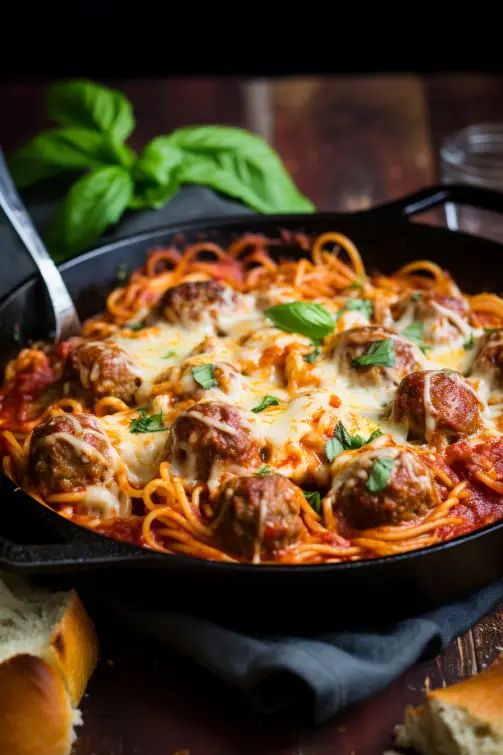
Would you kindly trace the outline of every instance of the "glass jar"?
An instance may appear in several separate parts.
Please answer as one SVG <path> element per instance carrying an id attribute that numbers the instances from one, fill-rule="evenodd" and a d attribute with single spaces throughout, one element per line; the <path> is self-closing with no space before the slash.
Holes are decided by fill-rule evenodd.
<path id="1" fill-rule="evenodd" d="M 503 191 L 503 124 L 480 124 L 467 127 L 445 140 L 440 150 L 441 164 L 441 175 L 443 183 L 463 183 L 492 188 Z M 498 241 L 503 241 L 503 215 L 471 207 L 448 204 L 445 209 L 447 225 L 452 229 L 486 237 Z"/>

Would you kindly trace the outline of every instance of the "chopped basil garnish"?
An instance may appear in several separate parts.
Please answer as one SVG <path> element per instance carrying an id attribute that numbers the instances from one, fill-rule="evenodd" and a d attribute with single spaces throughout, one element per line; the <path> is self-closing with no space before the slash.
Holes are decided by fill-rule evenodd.
<path id="1" fill-rule="evenodd" d="M 373 306 L 371 301 L 357 298 L 349 299 L 344 306 L 343 309 L 347 311 L 357 311 L 361 313 L 369 319 L 371 318 Z"/>
<path id="2" fill-rule="evenodd" d="M 263 464 L 254 474 L 257 476 L 264 476 L 272 472 L 272 467 L 269 466 L 265 464 Z"/>
<path id="3" fill-rule="evenodd" d="M 333 437 L 326 443 L 325 450 L 327 457 L 330 463 L 341 453 L 345 450 L 354 450 L 362 447 L 381 435 L 382 431 L 377 427 L 367 439 L 362 436 L 357 434 L 351 436 L 346 429 L 342 422 L 338 422 L 334 431 Z"/>
<path id="4" fill-rule="evenodd" d="M 316 360 L 320 355 L 320 344 L 317 342 L 313 342 L 314 347 L 312 352 L 311 352 L 304 356 L 304 361 L 311 364 L 315 362 Z"/>
<path id="5" fill-rule="evenodd" d="M 162 412 L 158 414 L 148 416 L 144 408 L 139 408 L 139 416 L 131 421 L 129 429 L 131 433 L 142 433 L 167 431 L 169 428 L 163 426 L 163 416 Z"/>
<path id="6" fill-rule="evenodd" d="M 321 496 L 319 491 L 304 491 L 304 495 L 307 501 L 316 513 L 321 514 Z"/>
<path id="7" fill-rule="evenodd" d="M 379 492 L 383 490 L 388 486 L 392 473 L 394 462 L 392 458 L 382 457 L 374 461 L 366 486 L 369 491 L 373 493 Z"/>
<path id="8" fill-rule="evenodd" d="M 217 386 L 218 384 L 214 376 L 214 369 L 212 364 L 206 364 L 204 365 L 200 365 L 192 368 L 192 375 L 195 381 L 205 390 Z"/>
<path id="9" fill-rule="evenodd" d="M 275 397 L 270 395 L 266 395 L 262 400 L 259 405 L 258 405 L 250 410 L 254 413 L 258 413 L 261 412 L 270 406 L 279 405 L 280 401 Z"/>
<path id="10" fill-rule="evenodd" d="M 429 347 L 425 344 L 423 339 L 424 333 L 424 324 L 419 321 L 414 321 L 401 331 L 401 335 L 407 338 L 415 343 L 423 352 Z"/>
<path id="11" fill-rule="evenodd" d="M 350 288 L 362 288 L 364 281 L 364 276 L 360 275 L 359 276 L 358 275 L 350 286 Z"/>
<path id="12" fill-rule="evenodd" d="M 396 357 L 394 343 L 391 338 L 387 338 L 372 343 L 364 354 L 352 360 L 353 366 L 369 366 L 373 365 L 389 367 L 394 367 Z"/>
<path id="13" fill-rule="evenodd" d="M 176 352 L 174 351 L 169 351 L 161 357 L 163 358 L 161 359 L 168 359 L 173 357 L 176 356 Z"/>
<path id="14" fill-rule="evenodd" d="M 473 334 L 471 334 L 469 339 L 463 344 L 463 348 L 466 350 L 472 350 L 475 345 L 475 339 Z"/>
<path id="15" fill-rule="evenodd" d="M 332 314 L 320 304 L 294 301 L 277 305 L 265 310 L 265 314 L 277 327 L 288 332 L 298 333 L 307 337 L 314 341 L 318 341 L 334 332 L 334 323 Z"/>
<path id="16" fill-rule="evenodd" d="M 123 262 L 118 265 L 117 269 L 117 273 L 116 275 L 117 281 L 122 282 L 126 280 L 128 273 L 128 268 L 129 270 L 127 263 Z"/>
<path id="17" fill-rule="evenodd" d="M 137 322 L 126 325 L 126 326 L 129 330 L 136 331 L 140 330 L 144 327 L 143 326 L 142 322 Z"/>

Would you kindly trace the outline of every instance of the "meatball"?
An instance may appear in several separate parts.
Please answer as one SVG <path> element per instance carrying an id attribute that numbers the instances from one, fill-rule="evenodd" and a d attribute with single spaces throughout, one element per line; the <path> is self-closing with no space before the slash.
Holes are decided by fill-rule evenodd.
<path id="1" fill-rule="evenodd" d="M 461 435 L 468 435 L 476 431 L 481 422 L 480 403 L 473 389 L 458 372 L 448 369 L 436 371 L 420 371 L 409 374 L 401 381 L 392 409 L 392 418 L 398 422 L 407 422 L 409 437 L 435 444 L 456 440 Z"/>
<path id="2" fill-rule="evenodd" d="M 336 463 L 332 466 L 333 481 L 329 496 L 335 513 L 342 524 L 351 529 L 361 530 L 383 525 L 394 525 L 412 520 L 426 514 L 438 501 L 438 496 L 431 471 L 413 451 L 394 447 L 376 447 L 353 454 L 348 461 Z"/>
<path id="3" fill-rule="evenodd" d="M 430 292 L 416 292 L 400 301 L 392 308 L 392 315 L 395 322 L 394 327 L 400 332 L 413 322 L 422 323 L 422 339 L 425 344 L 431 346 L 451 344 L 459 345 L 467 340 L 471 333 L 470 322 L 470 310 L 467 302 L 462 297 L 454 296 L 443 296 Z"/>
<path id="4" fill-rule="evenodd" d="M 189 410 L 179 414 L 172 426 L 168 447 L 168 457 L 175 468 L 180 470 L 183 476 L 193 480 L 208 481 L 212 473 L 213 464 L 220 462 L 228 471 L 260 465 L 259 449 L 258 444 L 244 423 L 239 409 L 230 405 L 212 401 L 193 405 Z"/>
<path id="5" fill-rule="evenodd" d="M 187 328 L 192 327 L 195 322 L 212 322 L 225 331 L 221 317 L 231 318 L 241 303 L 240 297 L 230 287 L 213 280 L 205 281 L 190 281 L 168 289 L 161 299 L 158 305 L 158 310 L 161 316 L 171 323 L 182 325 Z"/>
<path id="6" fill-rule="evenodd" d="M 66 493 L 84 489 L 90 485 L 106 484 L 112 480 L 117 463 L 117 456 L 99 421 L 93 414 L 61 414 L 36 427 L 31 438 L 28 463 L 28 480 L 45 496 L 56 493 Z"/>
<path id="7" fill-rule="evenodd" d="M 336 337 L 334 355 L 339 371 L 349 376 L 362 385 L 395 385 L 399 383 L 403 376 L 419 367 L 420 355 L 416 346 L 408 340 L 400 338 L 386 328 L 368 326 L 352 328 L 341 333 Z M 377 351 L 376 343 L 386 341 L 381 352 Z M 367 360 L 370 364 L 362 364 Z"/>
<path id="8" fill-rule="evenodd" d="M 70 351 L 66 365 L 66 377 L 70 379 L 76 379 L 84 389 L 91 391 L 95 398 L 101 398 L 107 396 L 117 397 L 129 405 L 133 404 L 135 395 L 142 382 L 139 371 L 125 350 L 116 344 L 108 341 L 90 341 L 80 343 Z"/>
<path id="9" fill-rule="evenodd" d="M 486 377 L 490 382 L 492 387 L 503 388 L 503 329 L 498 329 L 483 336 L 479 341 L 477 350 L 470 374 Z"/>
<path id="10" fill-rule="evenodd" d="M 276 552 L 285 548 L 300 538 L 303 531 L 303 525 L 300 514 L 303 497 L 301 489 L 281 474 L 270 474 L 262 477 L 252 475 L 233 478 L 226 483 L 220 492 L 215 515 L 216 537 L 225 551 L 250 560 L 271 559 Z"/>

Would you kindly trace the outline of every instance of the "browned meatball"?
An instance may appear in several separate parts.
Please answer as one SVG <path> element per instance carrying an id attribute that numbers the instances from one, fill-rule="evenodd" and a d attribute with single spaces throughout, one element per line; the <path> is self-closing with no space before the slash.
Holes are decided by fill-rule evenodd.
<path id="1" fill-rule="evenodd" d="M 340 467 L 335 466 L 332 488 L 329 493 L 334 511 L 341 522 L 351 529 L 361 530 L 382 525 L 395 525 L 422 516 L 438 502 L 438 496 L 430 470 L 413 451 L 391 447 L 378 447 L 356 453 L 344 464 L 340 461 Z"/>
<path id="2" fill-rule="evenodd" d="M 485 378 L 489 380 L 493 387 L 503 388 L 503 329 L 498 329 L 485 335 L 479 340 L 476 355 L 472 366 L 471 373 Z"/>
<path id="3" fill-rule="evenodd" d="M 104 484 L 112 479 L 116 465 L 116 454 L 98 420 L 93 414 L 61 414 L 36 427 L 31 438 L 28 466 L 29 481 L 45 496 L 56 493 L 72 492 L 84 489 L 89 485 Z"/>
<path id="4" fill-rule="evenodd" d="M 352 328 L 342 332 L 336 337 L 334 355 L 339 371 L 362 385 L 390 385 L 398 384 L 403 376 L 419 367 L 417 348 L 414 344 L 381 327 L 368 326 Z M 379 353 L 375 352 L 377 342 L 385 342 L 383 350 Z M 367 365 L 359 363 L 369 356 L 374 355 L 368 360 L 372 363 Z"/>
<path id="5" fill-rule="evenodd" d="M 75 348 L 71 350 L 67 360 L 66 369 L 67 378 L 78 380 L 83 388 L 92 392 L 93 396 L 98 399 L 107 396 L 114 396 L 131 405 L 134 401 L 135 394 L 142 382 L 138 369 L 125 351 L 115 343 L 107 341 L 90 341 L 79 343 Z"/>
<path id="6" fill-rule="evenodd" d="M 422 323 L 422 341 L 426 344 L 432 346 L 454 343 L 458 344 L 468 340 L 470 333 L 470 310 L 467 301 L 459 296 L 443 296 L 430 292 L 417 292 L 399 301 L 392 309 L 392 315 L 399 332 L 412 323 Z"/>
<path id="7" fill-rule="evenodd" d="M 254 475 L 233 478 L 226 483 L 220 493 L 215 516 L 217 521 L 216 537 L 225 551 L 249 560 L 272 559 L 275 553 L 290 545 L 301 537 L 303 526 L 300 514 L 303 495 L 301 489 L 281 474 L 270 474 L 262 477 Z"/>
<path id="8" fill-rule="evenodd" d="M 244 423 L 239 408 L 215 401 L 196 404 L 178 416 L 173 424 L 169 440 L 168 457 L 175 468 L 179 469 L 189 479 L 207 481 L 211 474 L 213 464 L 218 461 L 229 470 L 260 465 L 258 444 Z"/>
<path id="9" fill-rule="evenodd" d="M 166 291 L 158 305 L 158 311 L 168 322 L 190 328 L 195 322 L 212 321 L 220 325 L 219 320 L 221 315 L 232 316 L 233 312 L 239 306 L 240 298 L 230 287 L 213 280 L 206 281 L 190 281 L 171 288 Z"/>
<path id="10" fill-rule="evenodd" d="M 392 409 L 392 417 L 396 422 L 407 422 L 410 438 L 435 444 L 458 439 L 461 435 L 473 434 L 480 424 L 480 403 L 473 390 L 460 374 L 452 370 L 440 370 L 438 371 L 420 371 L 409 374 L 401 381 Z"/>

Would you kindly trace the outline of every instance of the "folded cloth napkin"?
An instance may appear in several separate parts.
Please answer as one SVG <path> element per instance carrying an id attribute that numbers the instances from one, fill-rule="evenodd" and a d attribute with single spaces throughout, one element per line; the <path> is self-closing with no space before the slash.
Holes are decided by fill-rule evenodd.
<path id="1" fill-rule="evenodd" d="M 424 614 L 379 627 L 330 632 L 306 633 L 293 636 L 244 633 L 201 618 L 173 611 L 135 610 L 127 603 L 107 601 L 107 608 L 133 629 L 159 641 L 189 657 L 221 679 L 242 691 L 261 715 L 301 712 L 319 724 L 327 720 L 344 707 L 375 694 L 420 659 L 438 654 L 454 638 L 466 631 L 503 600 L 503 579 L 493 583 L 465 600 L 452 603 Z"/>
<path id="2" fill-rule="evenodd" d="M 503 579 L 463 601 L 456 602 L 425 614 L 384 626 L 341 631 L 285 636 L 246 633 L 180 612 L 145 611 L 135 612 L 128 604 L 107 600 L 107 607 L 133 628 L 158 640 L 189 657 L 244 693 L 261 714 L 275 714 L 301 711 L 321 723 L 344 707 L 376 693 L 420 658 L 438 653 L 451 640 L 468 629 L 503 599 Z M 104 240 L 115 238 L 176 222 L 199 218 L 244 214 L 250 212 L 237 203 L 226 200 L 201 187 L 186 187 L 163 210 L 133 214 L 127 217 Z M 5 268 L 0 296 L 33 273 L 29 263 L 11 235 L 10 229 L 0 223 L 0 247 L 8 256 L 10 264 Z M 50 199 L 27 203 L 38 225 L 42 224 L 55 203 Z"/>

